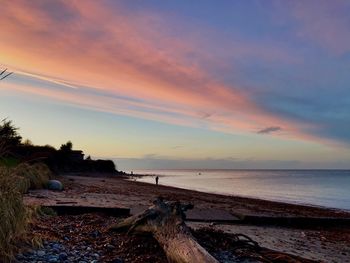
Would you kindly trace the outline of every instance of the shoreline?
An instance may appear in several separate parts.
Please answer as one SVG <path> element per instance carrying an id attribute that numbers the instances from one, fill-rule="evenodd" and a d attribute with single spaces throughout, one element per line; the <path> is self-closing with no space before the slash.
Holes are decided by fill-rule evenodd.
<path id="1" fill-rule="evenodd" d="M 308 207 L 320 209 L 328 210 L 336 212 L 347 213 L 350 215 L 350 209 L 340 208 L 314 204 L 310 203 L 306 203 L 295 201 L 290 201 L 290 202 L 282 200 L 275 199 L 275 200 L 262 197 L 257 197 L 253 196 L 245 195 L 222 193 L 215 191 L 209 191 L 205 189 L 201 190 L 201 189 L 182 188 L 181 186 L 174 186 L 160 183 L 159 186 L 166 187 L 183 190 L 192 191 L 200 193 L 210 194 L 234 198 L 250 199 L 258 201 L 263 201 L 277 203 L 283 205 L 283 204 L 287 205 L 291 205 L 304 207 Z M 153 177 L 157 176 L 161 177 L 165 175 L 159 174 L 135 174 L 133 175 L 127 174 L 125 180 L 132 182 L 143 183 L 151 185 L 156 185 L 150 182 L 139 181 L 135 178 L 149 177 Z"/>
<path id="2" fill-rule="evenodd" d="M 346 262 L 350 253 L 350 225 L 342 225 L 323 226 L 323 224 L 302 226 L 288 225 L 260 224 L 259 219 L 264 218 L 285 218 L 289 219 L 294 217 L 311 218 L 315 217 L 334 218 L 338 221 L 350 219 L 350 213 L 328 209 L 263 200 L 259 199 L 223 195 L 201 192 L 168 186 L 151 184 L 143 182 L 131 181 L 125 176 L 105 177 L 89 177 L 93 174 L 84 174 L 84 176 L 70 175 L 61 176 L 57 178 L 64 183 L 66 189 L 62 192 L 56 192 L 45 190 L 35 190 L 24 196 L 26 204 L 42 205 L 64 201 L 64 198 L 71 198 L 79 203 L 92 200 L 94 204 L 99 204 L 105 207 L 109 206 L 124 207 L 130 208 L 131 214 L 136 214 L 148 208 L 157 197 L 161 196 L 166 200 L 194 204 L 193 212 L 204 211 L 204 216 L 220 216 L 220 212 L 226 212 L 234 216 L 237 215 L 239 220 L 252 218 L 256 220 L 248 222 L 230 224 L 226 222 L 216 223 L 212 221 L 185 221 L 194 230 L 206 227 L 227 233 L 242 233 L 247 235 L 264 247 L 275 250 L 324 262 Z M 64 221 L 61 230 L 62 235 L 60 239 L 63 243 L 67 243 L 64 239 L 69 233 L 65 232 L 65 225 L 72 221 L 73 226 L 77 223 L 81 224 L 83 218 L 89 217 L 93 221 L 98 217 L 92 213 L 79 216 L 59 215 L 52 218 L 51 222 Z M 50 223 L 45 218 L 39 223 L 46 227 L 38 230 L 54 234 L 51 230 Z M 102 221 L 109 220 L 118 221 L 118 217 L 106 217 Z M 127 244 L 132 238 L 126 235 L 123 243 Z M 101 256 L 107 256 L 109 252 L 98 252 Z M 135 255 L 128 253 L 125 257 L 135 258 Z M 142 252 L 142 256 L 152 256 L 148 253 Z M 137 247 L 139 243 L 135 244 L 127 249 Z M 94 230 L 88 230 L 88 235 Z M 96 225 L 92 224 L 95 230 Z M 140 262 L 136 260 L 131 262 Z"/>
<path id="3" fill-rule="evenodd" d="M 320 211 L 331 214 L 337 217 L 340 215 L 350 218 L 350 211 L 345 209 L 336 208 L 316 205 L 311 204 L 291 203 L 280 201 L 254 197 L 237 195 L 233 195 L 213 192 L 203 191 L 192 189 L 183 188 L 175 186 L 160 184 L 157 186 L 153 183 L 134 180 L 130 178 L 130 174 L 122 177 L 123 180 L 133 184 L 134 183 L 136 184 L 148 186 L 152 188 L 160 188 L 165 190 L 176 191 L 180 193 L 191 195 L 199 195 L 212 196 L 214 199 L 217 198 L 225 200 L 232 199 L 236 200 L 239 202 L 258 203 L 262 205 L 271 206 L 283 207 L 284 206 L 288 208 L 306 210 L 310 209 L 314 211 Z M 137 174 L 137 177 L 148 176 L 155 176 L 153 175 L 147 175 Z M 299 212 L 302 214 L 304 212 Z"/>
<path id="4" fill-rule="evenodd" d="M 65 192 L 69 192 L 70 195 L 78 195 L 90 193 L 105 193 L 115 195 L 121 205 L 132 207 L 137 206 L 148 207 L 159 195 L 168 200 L 194 203 L 195 207 L 202 209 L 209 207 L 225 210 L 231 213 L 245 216 L 249 215 L 264 216 L 280 216 L 303 217 L 323 217 L 350 218 L 350 211 L 334 208 L 289 203 L 263 199 L 253 197 L 253 198 L 235 195 L 227 195 L 215 193 L 211 193 L 171 186 L 161 185 L 156 186 L 155 184 L 132 180 L 127 175 L 119 176 L 115 176 L 97 175 L 93 173 L 81 173 L 77 174 L 65 174 L 58 177 L 67 186 Z M 40 198 L 34 201 L 40 203 Z"/>

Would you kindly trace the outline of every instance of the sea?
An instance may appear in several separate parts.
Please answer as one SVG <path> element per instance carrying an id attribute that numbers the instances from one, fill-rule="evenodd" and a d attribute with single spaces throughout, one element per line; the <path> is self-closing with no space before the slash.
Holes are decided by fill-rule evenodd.
<path id="1" fill-rule="evenodd" d="M 133 174 L 143 174 L 147 176 L 135 177 L 132 179 L 135 180 L 150 183 L 155 183 L 155 176 L 159 176 L 159 184 L 198 191 L 235 196 L 252 197 L 267 200 L 278 201 L 296 204 L 303 204 L 315 206 L 340 209 L 350 211 L 350 170 L 134 170 Z"/>

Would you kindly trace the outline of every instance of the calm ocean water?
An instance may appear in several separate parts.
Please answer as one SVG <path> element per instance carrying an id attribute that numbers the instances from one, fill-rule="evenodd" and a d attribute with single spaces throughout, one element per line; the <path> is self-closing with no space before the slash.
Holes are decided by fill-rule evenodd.
<path id="1" fill-rule="evenodd" d="M 136 174 L 159 175 L 159 183 L 165 185 L 207 192 L 259 198 L 269 200 L 281 201 L 289 203 L 308 204 L 320 206 L 350 210 L 350 170 L 138 170 L 133 172 Z M 139 181 L 154 183 L 155 181 L 154 177 L 145 176 L 137 179 Z"/>

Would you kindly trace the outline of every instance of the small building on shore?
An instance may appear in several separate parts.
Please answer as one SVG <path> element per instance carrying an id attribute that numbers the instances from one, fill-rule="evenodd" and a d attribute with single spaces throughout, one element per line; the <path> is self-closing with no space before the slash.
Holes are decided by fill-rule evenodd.
<path id="1" fill-rule="evenodd" d="M 73 150 L 68 152 L 68 157 L 70 161 L 75 162 L 79 162 L 84 160 L 84 155 L 83 151 L 79 150 Z"/>

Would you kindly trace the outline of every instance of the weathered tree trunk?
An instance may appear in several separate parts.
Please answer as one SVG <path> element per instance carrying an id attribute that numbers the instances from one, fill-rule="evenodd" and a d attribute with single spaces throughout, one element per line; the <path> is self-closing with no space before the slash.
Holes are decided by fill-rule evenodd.
<path id="1" fill-rule="evenodd" d="M 142 232 L 151 233 L 162 247 L 166 254 L 169 262 L 180 263 L 192 263 L 196 262 L 211 263 L 217 263 L 218 261 L 212 256 L 200 245 L 197 242 L 184 222 L 184 211 L 194 206 L 188 205 L 182 205 L 177 202 L 165 202 L 160 198 L 158 198 L 151 207 L 142 213 L 128 218 L 121 222 L 110 227 L 112 231 Z"/>

